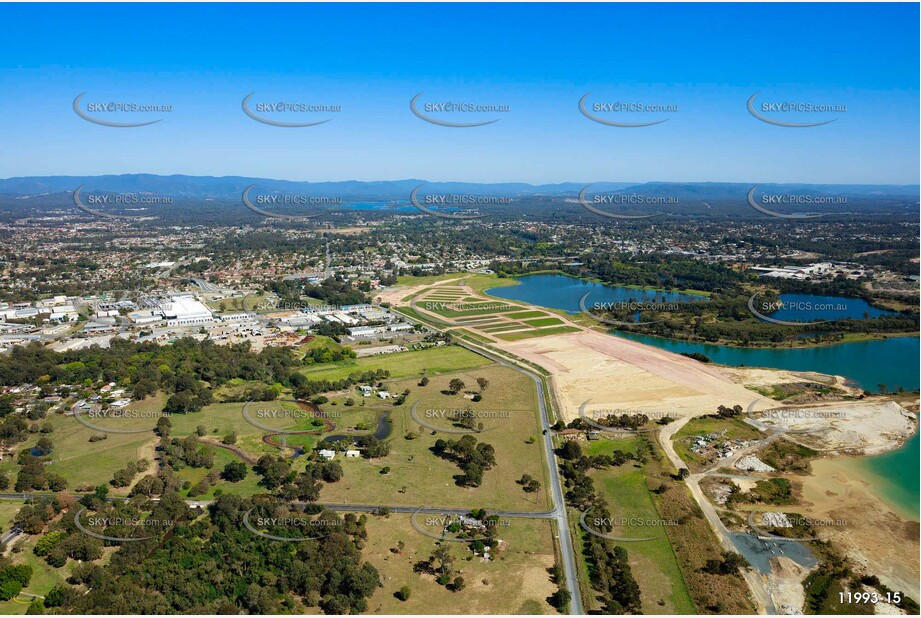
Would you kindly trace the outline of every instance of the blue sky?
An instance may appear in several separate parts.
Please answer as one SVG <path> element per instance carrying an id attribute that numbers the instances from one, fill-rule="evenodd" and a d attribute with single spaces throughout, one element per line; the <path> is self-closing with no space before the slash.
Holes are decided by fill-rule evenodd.
<path id="1" fill-rule="evenodd" d="M 371 180 L 413 178 L 489 182 L 681 181 L 919 183 L 919 65 L 918 4 L 867 4 L 536 4 L 142 5 L 0 5 L 0 102 L 0 176 L 126 173 L 239 175 L 306 180 Z M 410 113 L 409 100 L 422 90 L 426 101 L 466 101 L 509 106 L 509 112 L 474 117 L 501 121 L 477 128 L 448 128 L 424 122 Z M 117 120 L 164 118 L 158 125 L 126 129 L 99 126 L 78 118 L 70 104 L 83 91 L 87 100 L 171 104 L 172 113 L 119 115 Z M 280 128 L 257 123 L 241 113 L 241 100 L 252 91 L 260 101 L 290 101 L 342 106 L 336 114 L 287 114 L 284 121 L 334 119 L 317 127 Z M 642 128 L 608 127 L 581 116 L 577 101 L 590 90 L 594 101 L 626 101 L 679 106 L 677 113 L 610 114 L 612 121 L 633 122 L 670 118 L 663 124 Z M 832 124 L 809 128 L 779 127 L 758 121 L 746 111 L 746 100 L 759 91 L 759 101 L 790 101 L 845 105 L 846 113 L 772 114 L 779 120 L 803 122 L 837 118 Z M 468 115 L 431 115 L 454 121 L 469 121 Z"/>

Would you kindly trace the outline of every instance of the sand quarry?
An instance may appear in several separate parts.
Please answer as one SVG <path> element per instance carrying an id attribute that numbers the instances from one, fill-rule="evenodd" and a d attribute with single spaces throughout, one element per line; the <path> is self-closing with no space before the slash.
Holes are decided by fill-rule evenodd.
<path id="1" fill-rule="evenodd" d="M 705 364 L 686 357 L 584 327 L 567 320 L 568 325 L 578 326 L 579 331 L 512 341 L 493 339 L 492 346 L 544 367 L 551 375 L 551 385 L 560 414 L 568 421 L 578 417 L 582 405 L 586 411 L 601 408 L 660 413 L 680 420 L 665 428 L 663 439 L 693 417 L 714 413 L 719 405 L 741 405 L 754 411 L 777 410 L 819 410 L 811 419 L 809 413 L 785 416 L 755 415 L 781 429 L 819 429 L 807 437 L 798 433 L 795 439 L 826 453 L 826 457 L 813 462 L 813 474 L 800 477 L 801 509 L 807 517 L 847 520 L 848 524 L 831 532 L 830 539 L 894 590 L 901 590 L 919 599 L 919 524 L 896 511 L 873 492 L 871 483 L 843 454 L 874 454 L 897 448 L 917 429 L 916 417 L 894 402 L 876 398 L 865 401 L 832 402 L 813 406 L 784 406 L 743 386 L 761 386 L 817 380 L 834 386 L 851 395 L 859 394 L 842 377 L 760 368 L 725 368 Z M 789 611 L 802 602 L 796 584 L 784 594 L 776 590 L 777 601 Z M 402 306 L 401 297 L 432 287 L 427 285 L 388 291 L 381 299 Z M 799 584 L 802 572 L 787 583 Z M 476 295 L 470 288 L 464 288 L 465 294 Z"/>

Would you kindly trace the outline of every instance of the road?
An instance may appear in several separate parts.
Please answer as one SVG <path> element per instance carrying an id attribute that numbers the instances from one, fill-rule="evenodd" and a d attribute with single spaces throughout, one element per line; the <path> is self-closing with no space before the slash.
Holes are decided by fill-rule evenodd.
<path id="1" fill-rule="evenodd" d="M 551 431 L 542 432 L 543 444 L 546 455 L 545 460 L 551 492 L 552 510 L 543 512 L 505 511 L 488 511 L 492 514 L 507 517 L 549 519 L 555 521 L 563 569 L 566 589 L 571 593 L 570 604 L 570 613 L 574 615 L 584 614 L 578 579 L 576 575 L 578 568 L 572 541 L 562 486 L 558 472 L 558 465 Z M 538 374 L 511 363 L 496 355 L 476 346 L 460 341 L 455 342 L 462 347 L 530 377 L 533 381 L 537 390 L 537 399 L 543 428 L 548 429 L 552 425 L 544 394 L 544 381 Z M 468 514 L 470 509 L 445 509 L 434 507 L 404 506 L 386 506 L 391 512 L 402 513 L 449 514 Z M 371 512 L 379 508 L 383 505 L 339 504 L 325 504 L 324 507 L 338 511 Z M 39 495 L 55 495 L 38 493 L 26 494 L 7 493 L 0 495 L 0 499 L 25 499 Z M 193 507 L 205 507 L 209 502 L 188 500 L 188 504 Z"/>
<path id="2" fill-rule="evenodd" d="M 704 494 L 699 484 L 701 479 L 707 476 L 712 472 L 706 471 L 702 473 L 692 474 L 686 479 L 686 485 L 692 496 L 699 506 L 724 549 L 737 552 L 736 548 L 729 531 L 723 523 L 714 507 Z M 759 574 L 749 569 L 743 569 L 742 574 L 749 588 L 753 598 L 761 613 L 776 614 L 776 610 L 770 592 Z M 677 470 L 688 467 L 675 451 L 672 438 L 692 417 L 685 417 L 663 427 L 659 434 L 659 441 L 666 455 Z"/>
<path id="3" fill-rule="evenodd" d="M 571 592 L 570 613 L 574 615 L 584 614 L 577 575 L 577 564 L 572 542 L 562 486 L 558 472 L 558 465 L 551 432 L 542 433 L 552 495 L 553 510 L 547 514 L 556 521 L 560 550 L 567 590 Z M 455 343 L 502 365 L 513 369 L 530 377 L 534 382 L 537 390 L 543 429 L 550 429 L 551 423 L 544 395 L 543 379 L 537 374 L 508 362 L 497 356 L 480 348 L 455 339 Z"/>

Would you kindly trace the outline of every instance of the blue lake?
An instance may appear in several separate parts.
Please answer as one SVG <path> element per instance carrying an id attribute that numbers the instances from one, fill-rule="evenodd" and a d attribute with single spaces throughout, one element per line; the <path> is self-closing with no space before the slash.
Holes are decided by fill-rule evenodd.
<path id="1" fill-rule="evenodd" d="M 706 297 L 675 292 L 646 290 L 617 286 L 611 286 L 558 274 L 540 274 L 515 278 L 522 284 L 486 290 L 489 295 L 510 300 L 516 300 L 532 304 L 576 313 L 580 311 L 579 300 L 587 293 L 592 293 L 586 301 L 587 308 L 596 303 L 610 303 L 633 300 L 648 302 L 655 301 L 672 302 L 703 301 Z"/>
<path id="2" fill-rule="evenodd" d="M 782 307 L 774 311 L 766 311 L 760 303 L 767 302 L 756 299 L 755 304 L 756 310 L 775 319 L 790 321 L 801 321 L 806 322 L 823 320 L 830 321 L 841 319 L 859 319 L 872 318 L 887 315 L 899 315 L 898 313 L 873 307 L 863 299 L 857 298 L 836 297 L 801 294 L 781 294 L 780 299 L 782 303 Z"/>
<path id="3" fill-rule="evenodd" d="M 713 362 L 733 366 L 752 366 L 816 372 L 845 376 L 866 390 L 879 391 L 878 385 L 883 384 L 889 392 L 899 387 L 911 391 L 918 390 L 921 383 L 920 346 L 918 337 L 901 337 L 805 348 L 745 348 L 698 343 L 619 332 L 613 334 L 678 353 L 700 353 L 709 357 Z M 586 304 L 630 300 L 701 300 L 699 296 L 667 292 L 646 291 L 585 281 L 564 275 L 541 275 L 518 277 L 519 285 L 489 289 L 488 295 L 575 313 L 579 311 L 579 300 L 587 292 L 592 292 Z M 820 304 L 845 302 L 861 318 L 868 305 L 860 299 L 825 297 L 808 297 L 822 299 Z"/>

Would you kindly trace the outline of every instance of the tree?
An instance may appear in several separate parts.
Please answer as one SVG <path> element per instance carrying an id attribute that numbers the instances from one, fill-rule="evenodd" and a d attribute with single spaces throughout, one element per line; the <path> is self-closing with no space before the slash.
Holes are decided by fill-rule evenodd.
<path id="1" fill-rule="evenodd" d="M 582 452 L 580 444 L 574 440 L 566 440 L 558 451 L 561 458 L 572 461 L 582 458 Z"/>
<path id="2" fill-rule="evenodd" d="M 550 596 L 548 600 L 550 604 L 560 612 L 563 612 L 570 602 L 571 598 L 571 593 L 564 588 L 560 588 Z"/>
<path id="3" fill-rule="evenodd" d="M 449 392 L 452 394 L 457 394 L 465 388 L 465 383 L 458 378 L 453 378 L 449 383 Z"/>
<path id="4" fill-rule="evenodd" d="M 248 470 L 246 465 L 242 462 L 230 462 L 224 467 L 221 477 L 228 482 L 238 482 L 243 480 L 247 476 Z"/>
<path id="5" fill-rule="evenodd" d="M 38 440 L 34 449 L 38 452 L 39 456 L 44 456 L 50 454 L 53 450 L 53 444 L 49 438 L 43 436 L 43 437 Z"/>
<path id="6" fill-rule="evenodd" d="M 427 376 L 423 376 L 419 383 L 419 386 L 424 387 L 428 385 L 430 381 L 428 377 Z"/>
<path id="7" fill-rule="evenodd" d="M 475 378 L 481 392 L 485 390 L 488 387 L 489 383 L 487 379 L 482 377 Z"/>
<path id="8" fill-rule="evenodd" d="M 411 589 L 407 586 L 402 586 L 395 594 L 396 598 L 401 601 L 405 601 L 409 600 L 411 593 Z"/>

